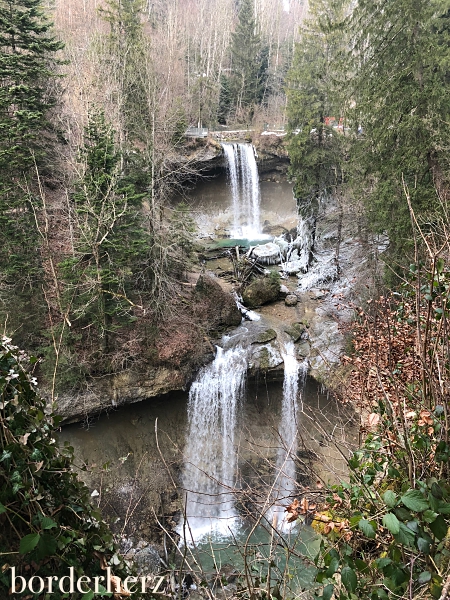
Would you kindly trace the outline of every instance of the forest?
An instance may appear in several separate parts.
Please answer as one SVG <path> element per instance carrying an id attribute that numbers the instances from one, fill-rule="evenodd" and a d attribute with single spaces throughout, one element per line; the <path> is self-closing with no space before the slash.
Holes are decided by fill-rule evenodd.
<path id="1" fill-rule="evenodd" d="M 269 132 L 287 157 L 297 210 L 314 221 L 327 201 L 335 204 L 338 217 L 333 280 L 344 279 L 340 255 L 345 217 L 356 224 L 358 240 L 383 239 L 383 251 L 369 251 L 378 268 L 352 297 L 345 346 L 328 382 L 337 402 L 354 407 L 359 423 L 358 446 L 346 455 L 347 479 L 324 488 L 324 483 L 295 497 L 286 509 L 290 521 L 307 521 L 320 536 L 320 547 L 313 561 L 314 583 L 294 592 L 282 578 L 275 585 L 268 574 L 263 582 L 246 564 L 235 596 L 251 600 L 277 598 L 371 598 L 450 598 L 449 374 L 450 242 L 448 205 L 450 166 L 450 9 L 446 0 L 43 0 L 0 0 L 0 322 L 3 337 L 0 352 L 1 425 L 0 472 L 0 553 L 4 562 L 0 585 L 5 594 L 11 594 L 9 567 L 41 577 L 60 576 L 71 565 L 79 573 L 102 574 L 107 563 L 123 580 L 134 568 L 120 557 L 116 540 L 73 470 L 73 448 L 56 446 L 57 399 L 91 391 L 95 383 L 128 371 L 138 382 L 156 369 L 174 370 L 185 378 L 179 389 L 211 358 L 215 341 L 241 319 L 230 296 L 204 279 L 191 290 L 190 273 L 204 271 L 205 253 L 188 200 L 189 190 L 208 176 L 206 154 L 223 155 L 223 148 L 211 132 L 240 131 L 255 146 Z M 237 246 L 233 264 L 234 288 L 240 291 L 264 272 L 263 265 L 248 267 Z M 93 598 L 108 592 L 95 593 L 12 594 L 24 598 Z M 185 136 L 191 128 L 206 128 L 210 134 L 204 140 Z M 270 284 L 279 290 L 279 275 L 271 273 Z M 166 597 L 182 597 L 181 586 Z M 128 597 L 121 588 L 113 597 Z M 132 597 L 154 597 L 137 591 Z"/>

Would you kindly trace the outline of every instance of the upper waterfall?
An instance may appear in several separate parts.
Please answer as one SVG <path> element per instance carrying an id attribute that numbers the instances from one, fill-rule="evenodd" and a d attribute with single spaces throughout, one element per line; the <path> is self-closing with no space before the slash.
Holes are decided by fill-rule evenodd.
<path id="1" fill-rule="evenodd" d="M 222 143 L 223 150 L 226 158 L 232 196 L 233 216 L 233 227 L 231 237 L 243 237 L 251 240 L 261 237 L 260 196 L 260 190 L 258 170 L 256 161 L 254 145 L 243 143 Z"/>

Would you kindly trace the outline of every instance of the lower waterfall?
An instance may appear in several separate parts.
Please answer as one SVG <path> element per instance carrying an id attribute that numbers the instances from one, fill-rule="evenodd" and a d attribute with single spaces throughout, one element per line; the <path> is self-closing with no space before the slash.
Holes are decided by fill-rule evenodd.
<path id="1" fill-rule="evenodd" d="M 244 393 L 247 367 L 247 350 L 239 346 L 225 350 L 218 347 L 214 361 L 202 369 L 190 390 L 188 404 L 188 429 L 184 460 L 183 487 L 186 492 L 186 516 L 192 536 L 195 540 L 212 531 L 227 533 L 233 518 L 236 516 L 232 491 L 236 483 L 237 455 L 234 442 L 238 408 Z"/>
<path id="2" fill-rule="evenodd" d="M 282 409 L 279 431 L 279 440 L 280 446 L 277 454 L 276 471 L 276 480 L 274 485 L 275 495 L 275 506 L 273 510 L 273 523 L 283 528 L 284 508 L 293 500 L 292 496 L 296 489 L 296 470 L 295 459 L 298 447 L 297 438 L 299 413 L 301 408 L 300 404 L 305 384 L 308 367 L 308 360 L 299 363 L 295 355 L 296 350 L 293 342 L 288 342 L 282 355 L 284 363 L 284 375 Z"/>
<path id="3" fill-rule="evenodd" d="M 196 542 L 209 534 L 228 536 L 230 529 L 236 530 L 240 523 L 235 506 L 235 493 L 238 476 L 238 457 L 235 438 L 246 387 L 246 379 L 251 347 L 239 344 L 233 347 L 224 349 L 218 346 L 214 361 L 201 369 L 196 380 L 191 386 L 188 403 L 188 425 L 182 481 L 186 496 L 185 513 L 187 528 L 181 522 L 177 530 L 184 535 L 187 543 Z M 282 354 L 284 365 L 284 377 L 280 419 L 278 427 L 278 450 L 273 464 L 274 478 L 272 501 L 274 506 L 267 515 L 277 528 L 284 529 L 284 519 L 285 507 L 292 501 L 296 488 L 296 463 L 298 420 L 302 395 L 308 367 L 307 361 L 298 362 L 294 342 L 285 342 Z M 230 338 L 224 337 L 225 344 L 230 344 Z"/>

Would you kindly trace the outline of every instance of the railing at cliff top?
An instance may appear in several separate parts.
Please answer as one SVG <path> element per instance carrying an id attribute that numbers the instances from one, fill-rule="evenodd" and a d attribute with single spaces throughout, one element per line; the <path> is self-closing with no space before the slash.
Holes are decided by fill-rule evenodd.
<path id="1" fill-rule="evenodd" d="M 190 127 L 186 130 L 185 135 L 187 137 L 198 137 L 203 138 L 208 136 L 208 129 L 206 128 Z"/>
<path id="2" fill-rule="evenodd" d="M 256 130 L 252 129 L 244 129 L 240 130 L 233 130 L 211 131 L 209 132 L 209 136 L 222 141 L 233 141 L 251 139 Z M 283 129 L 271 128 L 260 132 L 260 135 L 274 135 L 280 137 L 286 135 L 286 131 Z"/>

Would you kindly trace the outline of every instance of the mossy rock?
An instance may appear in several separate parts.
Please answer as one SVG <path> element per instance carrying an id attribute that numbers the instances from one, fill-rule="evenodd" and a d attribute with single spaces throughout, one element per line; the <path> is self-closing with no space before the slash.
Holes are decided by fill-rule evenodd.
<path id="1" fill-rule="evenodd" d="M 210 326 L 217 329 L 229 327 L 237 326 L 241 323 L 242 317 L 240 312 L 232 296 L 223 290 L 220 285 L 214 277 L 207 274 L 203 274 L 199 278 L 195 287 L 194 294 L 194 300 L 200 316 L 207 320 Z"/>
<path id="2" fill-rule="evenodd" d="M 276 339 L 277 335 L 277 333 L 272 329 L 267 329 L 267 330 L 260 333 L 257 337 L 252 343 L 257 343 L 264 344 Z"/>
<path id="3" fill-rule="evenodd" d="M 301 323 L 296 322 L 291 324 L 292 325 L 287 327 L 283 330 L 291 337 L 295 343 L 299 341 L 305 330 L 305 326 Z"/>
<path id="4" fill-rule="evenodd" d="M 276 301 L 279 296 L 280 284 L 278 278 L 269 276 L 270 277 L 265 277 L 254 279 L 242 294 L 244 305 L 249 308 L 255 308 L 268 303 Z"/>
<path id="5" fill-rule="evenodd" d="M 256 347 L 252 354 L 251 361 L 253 363 L 253 367 L 258 370 L 267 371 L 270 369 L 273 369 L 283 364 L 283 359 L 278 349 L 269 344 L 261 347 Z"/>

